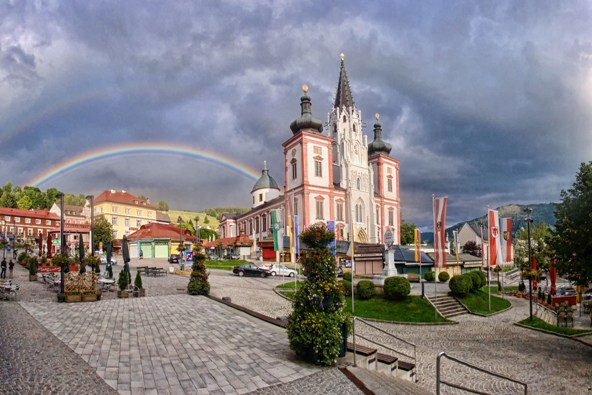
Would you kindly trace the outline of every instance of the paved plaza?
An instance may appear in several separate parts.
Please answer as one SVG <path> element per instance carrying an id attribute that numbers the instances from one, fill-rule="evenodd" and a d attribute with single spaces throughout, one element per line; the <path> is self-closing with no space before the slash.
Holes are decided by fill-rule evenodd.
<path id="1" fill-rule="evenodd" d="M 185 394 L 230 393 L 293 394 L 356 394 L 361 392 L 336 368 L 319 368 L 296 360 L 289 347 L 285 330 L 261 321 L 204 297 L 186 295 L 187 276 L 172 275 L 142 278 L 148 295 L 143 298 L 117 299 L 116 292 L 106 292 L 99 303 L 57 304 L 55 295 L 39 282 L 29 282 L 25 268 L 16 266 L 14 278 L 21 286 L 18 302 L 0 301 L 0 394 L 116 394 Z M 386 330 L 417 344 L 419 385 L 434 393 L 436 357 L 442 350 L 455 357 L 528 383 L 530 394 L 592 394 L 592 336 L 576 341 L 518 327 L 513 324 L 528 316 L 528 301 L 511 298 L 513 308 L 501 314 L 488 318 L 469 315 L 457 317 L 458 324 L 441 326 L 378 324 Z M 274 318 L 288 316 L 291 303 L 275 293 L 272 289 L 283 280 L 279 278 L 240 278 L 221 271 L 211 271 L 212 296 L 232 298 L 232 302 Z M 517 393 L 515 387 L 476 374 L 456 365 L 444 361 L 443 372 L 446 379 L 502 394 Z M 169 267 L 165 260 L 132 261 L 131 268 L 141 265 Z M 360 327 L 358 331 L 387 343 L 391 341 Z M 445 386 L 443 394 L 458 393 Z"/>

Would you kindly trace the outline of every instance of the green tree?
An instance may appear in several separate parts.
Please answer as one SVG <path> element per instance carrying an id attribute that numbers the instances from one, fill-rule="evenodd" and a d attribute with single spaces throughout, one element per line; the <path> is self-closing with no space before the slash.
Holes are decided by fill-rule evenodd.
<path id="1" fill-rule="evenodd" d="M 537 270 L 548 270 L 550 262 L 550 258 L 552 254 L 550 249 L 549 240 L 551 236 L 551 230 L 548 224 L 542 223 L 530 224 L 531 238 L 531 255 L 536 258 L 537 266 Z M 530 266 L 528 260 L 528 228 L 521 228 L 517 233 L 514 245 L 514 262 L 516 266 L 522 269 Z"/>
<path id="2" fill-rule="evenodd" d="M 403 245 L 409 245 L 414 243 L 414 230 L 418 227 L 414 224 L 406 223 L 402 218 L 401 223 L 401 229 L 400 227 L 401 235 L 401 240 L 400 244 Z"/>
<path id="3" fill-rule="evenodd" d="M 479 257 L 483 256 L 482 255 L 482 249 L 481 245 L 479 245 L 474 241 L 467 241 L 462 247 L 462 252 L 468 254 Z"/>
<path id="4" fill-rule="evenodd" d="M 31 200 L 27 195 L 23 195 L 19 200 L 17 203 L 17 207 L 20 209 L 25 210 L 30 210 L 33 206 L 33 204 Z"/>
<path id="5" fill-rule="evenodd" d="M 95 232 L 93 237 L 95 246 L 95 250 L 98 250 L 99 245 L 102 241 L 104 247 L 105 245 L 113 240 L 113 229 L 112 225 L 105 217 L 99 216 L 100 217 L 95 217 L 94 222 L 94 232 Z"/>
<path id="6" fill-rule="evenodd" d="M 205 224 L 209 224 L 210 222 L 210 221 L 207 215 L 204 217 L 203 223 Z"/>
<path id="7" fill-rule="evenodd" d="M 561 202 L 556 205 L 555 215 L 556 219 L 555 229 L 551 242 L 557 261 L 558 274 L 566 276 L 576 281 L 578 285 L 587 285 L 592 279 L 592 162 L 581 164 L 571 189 L 561 191 Z"/>
<path id="8" fill-rule="evenodd" d="M 162 200 L 157 203 L 157 209 L 161 211 L 169 211 L 169 206 L 167 202 Z"/>
<path id="9" fill-rule="evenodd" d="M 45 204 L 44 208 L 46 208 L 50 209 L 53 205 L 54 203 L 58 202 L 59 198 L 58 197 L 60 193 L 59 189 L 54 188 L 50 188 L 46 191 L 45 196 Z"/>
<path id="10" fill-rule="evenodd" d="M 23 189 L 23 196 L 27 196 L 31 201 L 31 208 L 36 209 L 41 209 L 45 207 L 45 197 L 39 188 L 30 186 L 25 186 Z"/>
<path id="11" fill-rule="evenodd" d="M 10 208 L 16 208 L 17 206 L 17 202 L 12 192 L 9 192 L 5 190 L 4 191 L 1 198 L 0 196 L 0 205 L 1 207 Z"/>

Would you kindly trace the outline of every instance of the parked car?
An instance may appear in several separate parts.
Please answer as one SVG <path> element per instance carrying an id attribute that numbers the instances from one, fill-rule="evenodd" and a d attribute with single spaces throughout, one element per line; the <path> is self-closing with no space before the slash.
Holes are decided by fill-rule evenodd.
<path id="1" fill-rule="evenodd" d="M 576 290 L 572 287 L 558 287 L 556 293 L 559 296 L 576 296 L 577 294 Z"/>
<path id="2" fill-rule="evenodd" d="M 220 257 L 215 254 L 212 253 L 208 255 L 208 259 L 211 260 L 220 260 Z"/>
<path id="3" fill-rule="evenodd" d="M 268 270 L 270 270 L 272 276 L 277 276 L 275 275 L 284 276 L 294 277 L 297 275 L 297 271 L 289 268 L 284 265 L 280 264 L 274 264 L 270 265 Z"/>
<path id="4" fill-rule="evenodd" d="M 592 288 L 589 289 L 585 291 L 584 290 L 583 296 L 583 300 L 592 300 Z"/>
<path id="5" fill-rule="evenodd" d="M 172 264 L 178 264 L 179 262 L 179 256 L 176 254 L 171 254 L 168 259 L 168 262 Z"/>
<path id="6" fill-rule="evenodd" d="M 240 256 L 237 254 L 228 254 L 224 256 L 224 259 L 229 260 L 236 260 L 240 259 Z"/>
<path id="7" fill-rule="evenodd" d="M 107 263 L 107 259 L 106 255 L 101 255 L 100 258 L 100 262 L 101 264 L 105 264 Z M 112 257 L 111 260 L 111 265 L 116 265 L 117 263 L 116 259 Z"/>
<path id="8" fill-rule="evenodd" d="M 233 273 L 241 277 L 244 276 L 249 276 L 264 277 L 271 276 L 271 271 L 267 269 L 261 267 L 254 264 L 246 264 L 242 265 L 233 267 Z"/>

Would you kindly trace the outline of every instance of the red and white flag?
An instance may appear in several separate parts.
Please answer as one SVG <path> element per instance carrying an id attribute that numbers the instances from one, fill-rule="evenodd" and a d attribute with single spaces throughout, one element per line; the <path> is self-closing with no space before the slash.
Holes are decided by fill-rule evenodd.
<path id="1" fill-rule="evenodd" d="M 507 264 L 513 262 L 512 251 L 512 218 L 508 217 L 501 218 L 501 233 L 503 241 L 501 251 L 502 249 L 502 261 Z"/>
<path id="2" fill-rule="evenodd" d="M 446 223 L 446 219 L 447 197 L 441 197 L 439 198 L 434 198 L 433 204 L 434 220 L 434 241 L 435 263 L 435 267 L 439 267 L 441 268 L 446 266 L 446 253 L 445 249 L 446 243 L 445 237 Z"/>
<path id="3" fill-rule="evenodd" d="M 488 209 L 488 214 L 489 243 L 489 249 L 488 262 L 489 266 L 495 266 L 501 264 L 502 260 L 501 247 L 501 242 L 499 224 L 499 215 L 497 210 Z"/>

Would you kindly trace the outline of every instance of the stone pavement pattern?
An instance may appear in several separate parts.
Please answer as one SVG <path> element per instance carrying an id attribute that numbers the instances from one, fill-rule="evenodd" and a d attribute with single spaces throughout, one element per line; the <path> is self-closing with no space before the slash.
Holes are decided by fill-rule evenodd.
<path id="1" fill-rule="evenodd" d="M 185 294 L 188 277 L 172 275 L 143 279 L 149 297 L 118 300 L 114 292 L 104 294 L 101 303 L 57 304 L 53 293 L 46 291 L 42 284 L 28 282 L 26 269 L 16 266 L 15 273 L 21 286 L 19 302 L 0 302 L 0 344 L 3 350 L 10 350 L 11 361 L 13 368 L 8 375 L 0 374 L 0 388 L 19 388 L 18 393 L 114 393 L 110 386 L 122 393 L 239 393 L 253 391 L 264 394 L 320 393 L 327 394 L 360 393 L 336 368 L 321 369 L 294 361 L 285 332 L 202 297 L 191 297 Z M 418 344 L 419 385 L 434 392 L 436 356 L 440 351 L 529 383 L 529 394 L 563 393 L 592 395 L 592 348 L 575 341 L 517 327 L 512 324 L 528 316 L 527 300 L 510 299 L 515 308 L 493 317 L 462 316 L 458 325 L 425 326 L 382 324 L 386 330 Z M 287 316 L 291 303 L 272 292 L 281 278 L 256 279 L 233 276 L 221 271 L 211 271 L 212 295 L 231 297 L 233 302 L 272 317 Z M 473 382 L 480 388 L 497 388 L 496 393 L 514 393 L 512 389 L 476 376 L 462 368 L 444 363 L 443 367 L 448 379 L 455 378 L 467 384 Z M 21 329 L 36 327 L 41 331 L 35 336 L 27 336 Z M 48 347 L 39 345 L 39 337 L 48 342 Z M 19 305 L 25 307 L 37 320 L 32 319 Z M 10 387 L 12 381 L 18 382 L 19 387 Z M 42 385 L 48 386 L 46 391 L 38 391 Z M 215 352 L 221 352 L 222 358 L 215 358 Z M 445 393 L 458 393 L 445 387 Z M 37 364 L 34 354 L 42 361 Z"/>

